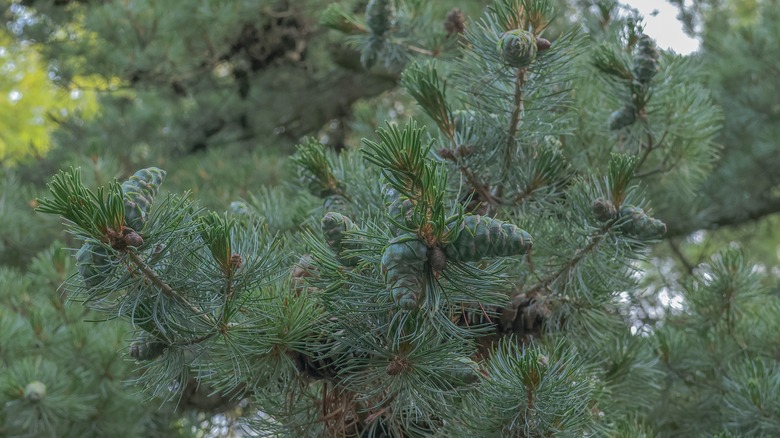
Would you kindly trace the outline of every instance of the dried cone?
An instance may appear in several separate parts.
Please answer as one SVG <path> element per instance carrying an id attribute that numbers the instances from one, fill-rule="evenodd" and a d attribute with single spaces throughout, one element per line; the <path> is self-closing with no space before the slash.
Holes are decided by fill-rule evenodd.
<path id="1" fill-rule="evenodd" d="M 532 33 L 522 29 L 517 29 L 503 33 L 500 37 L 497 44 L 497 48 L 505 64 L 517 68 L 527 68 L 534 60 L 537 53 L 537 45 L 536 38 Z"/>

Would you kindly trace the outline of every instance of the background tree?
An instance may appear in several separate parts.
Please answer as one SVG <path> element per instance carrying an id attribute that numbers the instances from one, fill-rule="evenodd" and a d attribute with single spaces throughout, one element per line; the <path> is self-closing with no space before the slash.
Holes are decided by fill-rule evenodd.
<path id="1" fill-rule="evenodd" d="M 136 163 L 168 165 L 167 153 L 136 144 L 121 165 L 100 155 L 86 161 L 85 187 L 74 172 L 58 173 L 38 209 L 68 218 L 79 274 L 66 282 L 70 294 L 104 317 L 129 320 L 134 340 L 123 341 L 129 355 L 144 364 L 135 378 L 155 396 L 178 400 L 189 421 L 175 423 L 173 410 L 161 413 L 159 427 L 189 426 L 218 412 L 263 434 L 356 436 L 477 435 L 537 435 L 688 436 L 695 434 L 771 435 L 777 432 L 776 359 L 776 279 L 732 248 L 698 264 L 686 252 L 709 253 L 695 243 L 679 250 L 680 268 L 660 248 L 651 259 L 648 246 L 670 231 L 673 235 L 719 224 L 689 199 L 719 172 L 714 139 L 721 118 L 705 87 L 700 60 L 661 52 L 642 33 L 640 17 L 619 13 L 615 2 L 576 3 L 563 10 L 581 10 L 584 34 L 570 31 L 564 19 L 551 26 L 552 2 L 501 0 L 480 19 L 451 12 L 437 35 L 418 36 L 444 15 L 428 15 L 422 2 L 372 1 L 355 7 L 328 7 L 322 23 L 347 34 L 355 61 L 398 77 L 407 95 L 387 100 L 389 117 L 412 114 L 418 120 L 383 126 L 359 147 L 334 154 L 317 140 L 304 140 L 294 158 L 305 195 L 277 188 L 258 189 L 230 156 L 207 146 L 197 177 L 149 168 L 119 185 L 110 178 Z M 11 431 L 33 434 L 75 422 L 37 397 L 52 378 L 15 374 L 5 381 L 5 418 L 21 409 L 47 421 L 10 423 Z M 19 11 L 47 16 L 19 33 L 29 39 L 39 24 L 68 23 L 77 36 L 84 31 L 78 4 L 57 2 Z M 206 204 L 220 212 L 239 194 L 247 201 L 232 203 L 230 216 L 205 211 L 189 197 L 156 193 L 163 179 L 175 188 L 211 181 L 218 195 L 202 193 Z M 354 131 L 346 141 L 378 126 L 366 105 L 357 105 Z M 13 369 L 58 353 L 53 349 L 24 358 L 3 347 L 3 361 Z M 447 35 L 461 42 L 461 51 L 440 57 L 434 43 Z M 135 103 L 142 94 L 138 81 L 127 90 Z M 93 412 L 75 391 L 69 401 Z M 63 126 L 62 144 L 79 130 Z M 243 160 L 247 167 L 262 155 L 256 151 Z M 128 79 L 99 76 L 110 86 Z M 100 383 L 92 376 L 85 393 Z M 165 62 L 147 64 L 166 72 Z"/>

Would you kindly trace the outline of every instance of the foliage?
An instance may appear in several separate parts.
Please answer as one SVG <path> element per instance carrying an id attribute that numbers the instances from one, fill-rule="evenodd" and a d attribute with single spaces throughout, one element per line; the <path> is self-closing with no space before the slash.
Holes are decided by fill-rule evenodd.
<path id="1" fill-rule="evenodd" d="M 494 0 L 480 18 L 445 8 L 445 3 L 380 0 L 331 3 L 322 14 L 322 24 L 341 33 L 350 52 L 347 81 L 385 76 L 404 88 L 379 100 L 388 123 L 374 120 L 369 102 L 360 103 L 352 133 L 335 132 L 351 125 L 346 118 L 301 141 L 289 162 L 251 146 L 259 134 L 281 126 L 296 138 L 320 129 L 297 129 L 297 122 L 279 124 L 279 116 L 303 114 L 335 94 L 304 86 L 312 78 L 327 84 L 331 67 L 302 21 L 315 0 L 299 8 L 281 1 L 261 12 L 241 1 L 230 7 L 204 0 L 188 1 L 197 20 L 214 15 L 216 24 L 201 36 L 188 26 L 173 45 L 161 45 L 191 12 L 162 16 L 155 2 L 58 6 L 32 1 L 18 7 L 34 16 L 16 36 L 52 38 L 54 28 L 84 35 L 66 54 L 47 53 L 67 83 L 77 77 L 86 59 L 112 90 L 101 100 L 105 110 L 96 124 L 64 123 L 56 138 L 65 145 L 92 138 L 93 144 L 55 151 L 31 172 L 41 173 L 76 162 L 83 168 L 59 171 L 34 203 L 39 211 L 64 218 L 76 264 L 59 249 L 38 259 L 25 277 L 12 270 L 8 282 L 33 281 L 38 271 L 67 263 L 57 276 L 70 300 L 82 303 L 90 319 L 116 320 L 93 325 L 89 334 L 114 347 L 94 353 L 161 406 L 155 425 L 139 424 L 127 434 L 252 432 L 264 436 L 608 436 L 775 435 L 779 428 L 776 360 L 777 280 L 771 266 L 755 264 L 734 244 L 711 257 L 710 244 L 678 247 L 676 237 L 712 223 L 691 196 L 729 164 L 718 163 L 718 129 L 733 109 L 707 89 L 704 57 L 683 57 L 660 50 L 642 31 L 641 17 L 611 1 Z M 112 396 L 133 406 L 122 414 L 95 420 L 87 414 L 115 402 L 95 388 L 105 376 L 58 364 L 73 357 L 53 351 L 16 363 L 12 338 L 0 331 L 0 354 L 15 370 L 3 378 L 6 399 L 0 418 L 28 435 L 90 424 L 110 430 L 146 413 L 137 393 Z M 259 49 L 256 35 L 282 30 L 298 43 L 272 55 Z M 105 152 L 93 141 L 126 119 L 134 122 Z M 562 14 L 579 8 L 584 20 L 574 29 Z M 294 87 L 278 107 L 269 88 Z M 290 80 L 279 77 L 302 66 L 321 66 Z M 681 267 L 656 244 L 666 238 Z M 121 54 L 136 53 L 141 69 L 135 71 Z M 54 371 L 80 386 L 57 385 Z M 80 333 L 71 321 L 60 337 Z M 10 197 L 17 206 L 35 192 Z M 739 236 L 739 230 L 716 231 L 721 236 Z M 203 123 L 226 122 L 213 132 Z M 347 146 L 363 133 L 362 145 Z M 214 59 L 203 64 L 203 49 Z"/>
<path id="2" fill-rule="evenodd" d="M 8 167 L 31 156 L 43 156 L 51 147 L 51 133 L 57 125 L 56 120 L 68 116 L 74 112 L 79 112 L 88 117 L 95 111 L 93 97 L 84 95 L 77 91 L 73 93 L 56 87 L 49 79 L 46 68 L 36 47 L 14 41 L 4 30 L 0 29 L 0 71 L 4 72 L 0 80 L 0 94 L 2 98 L 0 108 L 0 167 Z"/>
<path id="3" fill-rule="evenodd" d="M 79 306 L 69 305 L 60 284 L 73 273 L 74 263 L 68 252 L 56 241 L 52 247 L 36 256 L 26 274 L 5 267 L 0 270 L 0 288 L 6 292 L 0 298 L 0 330 L 3 334 L 0 346 L 0 357 L 4 370 L 0 379 L 0 432 L 5 436 L 103 436 L 111 435 L 160 436 L 178 433 L 173 422 L 178 419 L 171 406 L 161 408 L 159 402 L 147 402 L 147 396 L 127 386 L 123 379 L 132 374 L 134 366 L 116 353 L 116 349 L 124 348 L 128 326 L 116 321 L 103 323 L 100 331 L 93 330 L 93 325 L 83 320 L 99 317 Z"/>

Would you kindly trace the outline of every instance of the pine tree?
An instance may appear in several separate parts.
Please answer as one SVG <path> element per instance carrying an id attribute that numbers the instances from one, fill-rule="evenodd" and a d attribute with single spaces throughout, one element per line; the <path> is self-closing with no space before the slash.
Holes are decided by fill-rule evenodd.
<path id="1" fill-rule="evenodd" d="M 466 19 L 453 11 L 446 22 L 460 40 L 459 56 L 407 61 L 397 55 L 413 39 L 405 25 L 419 3 L 370 0 L 363 16 L 329 7 L 325 23 L 350 36 L 365 65 L 405 65 L 400 82 L 419 107 L 419 118 L 383 125 L 359 147 L 337 153 L 313 138 L 300 143 L 294 158 L 305 200 L 294 203 L 267 195 L 262 202 L 235 203 L 229 213 L 207 210 L 188 194 L 161 196 L 167 173 L 155 167 L 143 169 L 130 178 L 90 189 L 74 169 L 59 172 L 49 183 L 50 194 L 38 200 L 39 212 L 62 216 L 79 248 L 75 253 L 78 273 L 65 282 L 68 294 L 101 316 L 127 321 L 135 333 L 126 353 L 142 367 L 136 379 L 154 397 L 191 401 L 192 382 L 208 391 L 221 412 L 242 405 L 242 424 L 265 436 L 690 436 L 698 433 L 770 436 L 780 431 L 776 345 L 777 302 L 767 286 L 773 282 L 735 249 L 725 250 L 662 288 L 652 281 L 650 249 L 668 233 L 665 216 L 689 207 L 689 198 L 711 171 L 717 155 L 714 137 L 721 119 L 694 60 L 662 51 L 643 33 L 638 16 L 617 17 L 613 2 L 601 2 L 601 31 L 588 34 L 550 27 L 555 11 L 550 0 L 496 0 L 481 17 Z M 15 376 L 7 400 L 35 404 L 49 395 L 44 378 L 25 376 L 24 390 Z M 661 308 L 651 301 L 662 294 L 681 301 Z M 663 319 L 649 311 L 669 311 Z"/>

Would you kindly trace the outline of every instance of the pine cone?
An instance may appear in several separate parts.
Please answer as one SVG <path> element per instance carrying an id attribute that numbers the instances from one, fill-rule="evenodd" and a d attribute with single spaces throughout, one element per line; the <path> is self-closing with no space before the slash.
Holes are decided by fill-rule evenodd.
<path id="1" fill-rule="evenodd" d="M 530 235 L 513 224 L 491 218 L 478 215 L 464 217 L 458 236 L 455 240 L 445 247 L 447 257 L 454 260 L 464 262 L 473 262 L 489 257 L 501 257 L 525 254 L 532 248 L 533 241 Z"/>
<path id="2" fill-rule="evenodd" d="M 125 213 L 125 224 L 129 227 L 136 231 L 141 231 L 145 224 L 156 194 L 166 175 L 165 171 L 154 167 L 142 169 L 137 172 L 126 181 L 122 183 L 122 190 L 124 195 Z"/>
<path id="3" fill-rule="evenodd" d="M 132 343 L 129 349 L 129 354 L 134 360 L 143 361 L 153 360 L 163 354 L 168 347 L 168 345 L 162 342 L 155 340 L 140 340 L 142 341 Z"/>
<path id="4" fill-rule="evenodd" d="M 314 258 L 309 254 L 304 254 L 293 267 L 291 273 L 291 289 L 298 295 L 305 289 L 307 288 L 306 282 L 306 278 L 312 277 L 319 274 L 315 272 L 317 268 L 312 263 Z"/>
<path id="5" fill-rule="evenodd" d="M 399 224 L 407 227 L 414 228 L 414 223 L 413 219 L 415 207 L 412 201 L 403 196 L 401 196 L 388 206 L 388 213 L 389 217 Z M 405 232 L 392 223 L 391 228 L 394 234 L 399 234 Z"/>
<path id="6" fill-rule="evenodd" d="M 658 53 L 656 49 L 654 41 L 648 36 L 643 34 L 639 37 L 638 46 L 638 50 L 634 60 L 634 64 L 633 73 L 636 80 L 642 84 L 648 84 L 658 71 L 659 67 L 658 62 Z"/>
<path id="7" fill-rule="evenodd" d="M 326 243 L 331 247 L 345 265 L 350 266 L 354 266 L 358 262 L 357 258 L 351 257 L 342 257 L 341 254 L 346 248 L 344 242 L 347 232 L 355 230 L 358 228 L 349 218 L 339 213 L 334 212 L 330 212 L 325 215 L 321 221 L 321 228 L 324 235 Z"/>
<path id="8" fill-rule="evenodd" d="M 423 277 L 425 263 L 428 259 L 428 247 L 413 234 L 405 234 L 393 240 L 384 250 L 381 261 L 382 270 L 385 276 L 385 282 L 392 295 L 393 300 L 404 310 L 412 310 L 417 308 L 419 300 L 425 295 L 425 283 Z"/>
<path id="9" fill-rule="evenodd" d="M 623 108 L 619 110 L 612 113 L 609 119 L 609 126 L 610 130 L 618 130 L 631 125 L 636 121 L 637 113 L 636 107 L 632 104 L 626 104 Z"/>
<path id="10" fill-rule="evenodd" d="M 85 284 L 90 289 L 95 288 L 109 278 L 115 267 L 112 263 L 108 250 L 98 244 L 90 243 L 85 243 L 79 250 L 76 255 L 77 264 L 79 273 Z"/>
<path id="11" fill-rule="evenodd" d="M 517 68 L 527 68 L 534 60 L 537 53 L 537 46 L 536 37 L 530 32 L 520 29 L 516 29 L 502 34 L 498 41 L 497 48 L 505 64 Z"/>
<path id="12" fill-rule="evenodd" d="M 662 237 L 666 232 L 666 225 L 661 221 L 651 217 L 641 208 L 630 205 L 624 205 L 620 211 L 620 217 L 625 219 L 620 228 L 625 234 L 642 239 L 656 239 Z"/>

